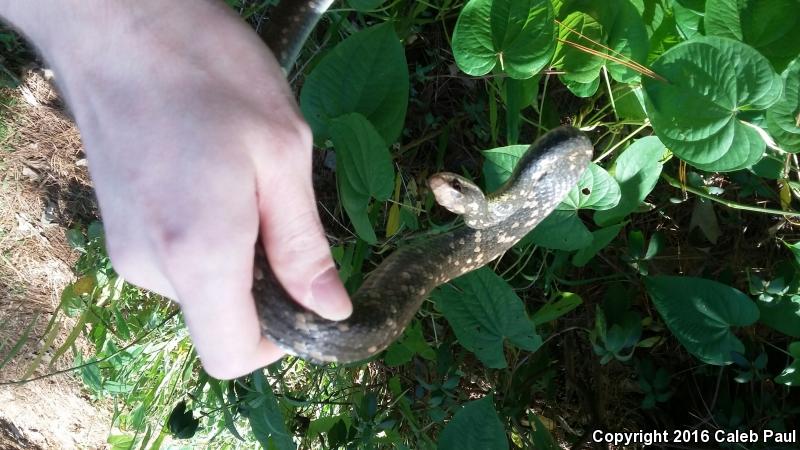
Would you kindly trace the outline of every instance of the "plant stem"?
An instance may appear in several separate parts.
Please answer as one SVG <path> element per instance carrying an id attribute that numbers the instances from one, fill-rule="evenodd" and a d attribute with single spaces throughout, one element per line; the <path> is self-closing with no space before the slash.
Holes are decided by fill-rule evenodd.
<path id="1" fill-rule="evenodd" d="M 645 122 L 635 130 L 616 144 L 614 145 L 605 152 L 596 158 L 593 162 L 598 163 L 612 153 L 619 147 L 630 139 L 632 138 L 645 128 L 651 125 L 650 124 L 649 120 L 645 120 Z"/>
<path id="2" fill-rule="evenodd" d="M 701 197 L 733 209 L 764 213 L 781 215 L 789 217 L 800 217 L 800 212 L 779 210 L 770 208 L 765 208 L 743 204 L 719 198 L 696 188 L 686 185 L 681 184 L 679 181 L 664 173 L 660 176 L 672 186 L 692 193 Z"/>

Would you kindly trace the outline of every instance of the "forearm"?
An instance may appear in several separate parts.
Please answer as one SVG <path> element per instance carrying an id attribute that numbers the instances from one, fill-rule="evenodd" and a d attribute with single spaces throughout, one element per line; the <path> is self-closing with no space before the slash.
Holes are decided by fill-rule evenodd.
<path id="1" fill-rule="evenodd" d="M 22 31 L 39 50 L 55 73 L 63 95 L 72 108 L 80 125 L 86 125 L 95 111 L 90 104 L 93 97 L 104 94 L 125 97 L 124 91 L 148 92 L 142 87 L 156 81 L 163 86 L 175 86 L 172 90 L 232 79 L 248 65 L 259 65 L 258 73 L 274 78 L 280 71 L 271 67 L 263 67 L 264 59 L 242 58 L 240 48 L 264 47 L 254 33 L 219 0 L 0 0 L 0 16 Z"/>
<path id="2" fill-rule="evenodd" d="M 0 0 L 0 16 L 17 28 L 33 43 L 37 46 L 48 60 L 65 52 L 76 53 L 90 45 L 96 48 L 101 45 L 108 46 L 127 31 L 132 31 L 135 24 L 141 20 L 136 17 L 158 17 L 151 14 L 156 3 L 152 0 L 132 2 L 92 0 L 37 0 L 31 1 L 9 0 Z M 90 32 L 93 39 L 86 39 Z M 168 5 L 172 2 L 160 2 Z"/>
<path id="3" fill-rule="evenodd" d="M 101 77 L 120 79 L 129 66 L 148 61 L 168 61 L 177 53 L 186 58 L 208 57 L 209 44 L 208 29 L 229 18 L 223 3 L 218 0 L 138 0 L 134 1 L 114 0 L 0 0 L 0 16 L 22 32 L 37 48 L 56 74 L 62 88 L 68 87 L 77 76 L 82 82 L 103 81 L 95 79 Z M 191 50 L 203 48 L 205 55 L 191 54 Z M 152 68 L 162 75 L 164 68 Z"/>

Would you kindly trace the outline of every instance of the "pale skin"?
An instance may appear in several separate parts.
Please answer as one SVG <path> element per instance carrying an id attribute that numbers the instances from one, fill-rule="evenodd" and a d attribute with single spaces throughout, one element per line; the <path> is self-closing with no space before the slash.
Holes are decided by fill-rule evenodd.
<path id="1" fill-rule="evenodd" d="M 279 359 L 284 352 L 261 336 L 251 292 L 254 246 L 260 230 L 269 261 L 286 290 L 300 303 L 326 318 L 344 319 L 353 311 L 348 296 L 339 280 L 317 212 L 311 180 L 312 137 L 275 59 L 253 32 L 219 0 L 0 0 L 0 16 L 18 28 L 37 46 L 52 69 L 80 129 L 105 228 L 109 254 L 116 270 L 128 281 L 179 302 L 205 371 L 218 378 L 233 379 Z"/>

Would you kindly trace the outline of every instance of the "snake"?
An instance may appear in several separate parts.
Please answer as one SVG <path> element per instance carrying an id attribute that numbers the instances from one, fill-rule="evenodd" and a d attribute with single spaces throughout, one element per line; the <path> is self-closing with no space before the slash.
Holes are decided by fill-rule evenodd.
<path id="1" fill-rule="evenodd" d="M 485 265 L 506 252 L 546 218 L 578 183 L 592 156 L 594 146 L 585 134 L 573 126 L 561 126 L 548 131 L 526 149 L 506 182 L 494 192 L 486 194 L 472 181 L 456 173 L 440 172 L 429 177 L 428 186 L 438 204 L 461 217 L 464 223 L 445 232 L 423 234 L 398 247 L 375 268 L 351 296 L 354 311 L 348 318 L 338 321 L 328 320 L 303 307 L 287 293 L 272 270 L 261 243 L 256 243 L 252 291 L 263 336 L 271 340 L 287 353 L 316 364 L 338 363 L 345 364 L 366 360 L 381 352 L 400 337 L 427 297 L 436 287 Z M 310 31 L 333 1 L 295 1 L 283 0 L 275 7 L 267 24 L 260 34 L 287 74 Z"/>

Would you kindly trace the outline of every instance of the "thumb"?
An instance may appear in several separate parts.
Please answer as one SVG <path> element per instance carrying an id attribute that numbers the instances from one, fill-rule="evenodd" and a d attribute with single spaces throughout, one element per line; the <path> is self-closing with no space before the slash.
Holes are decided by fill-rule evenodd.
<path id="1" fill-rule="evenodd" d="M 259 186 L 259 196 L 262 239 L 269 262 L 277 278 L 289 294 L 299 303 L 323 317 L 333 320 L 341 320 L 352 314 L 352 306 L 346 291 L 341 282 L 329 249 L 329 245 L 319 218 L 311 181 L 311 174 L 283 167 L 279 174 L 268 177 L 258 177 L 262 180 L 270 180 L 268 185 Z"/>

